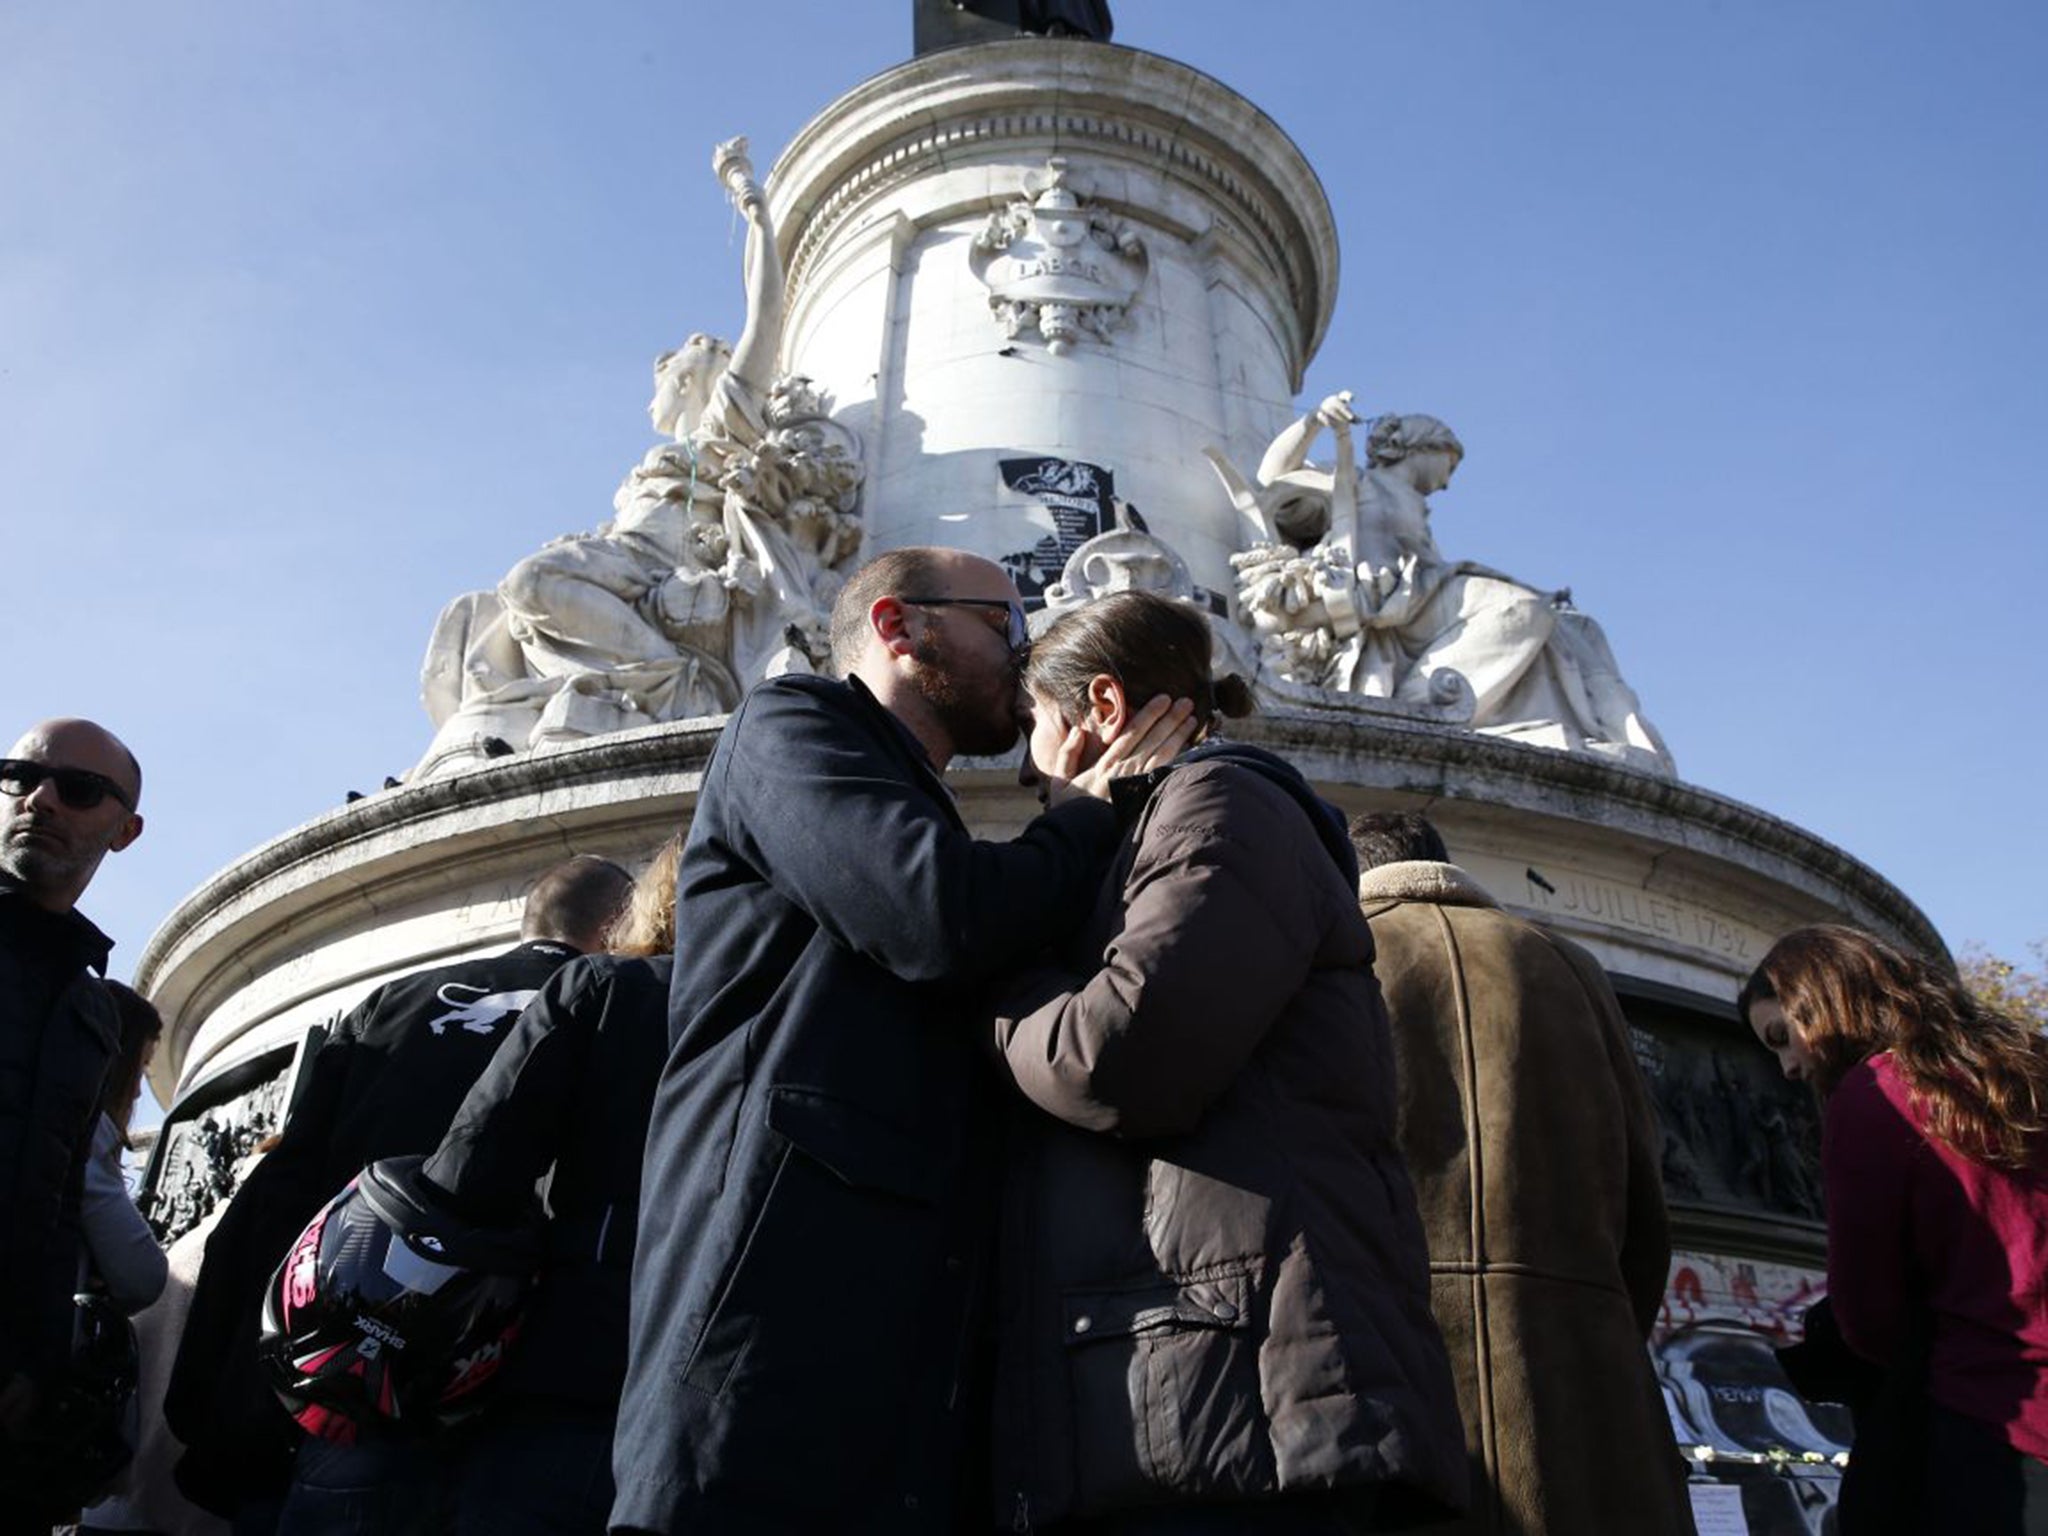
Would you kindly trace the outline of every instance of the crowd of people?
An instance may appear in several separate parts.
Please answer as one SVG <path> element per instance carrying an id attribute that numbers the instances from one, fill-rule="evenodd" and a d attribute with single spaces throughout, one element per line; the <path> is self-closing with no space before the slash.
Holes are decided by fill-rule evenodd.
<path id="1" fill-rule="evenodd" d="M 780 676 L 742 698 L 709 761 L 686 835 L 654 852 L 643 874 L 578 855 L 534 882 L 512 950 L 406 975 L 369 995 L 318 1046 L 281 1129 L 226 1204 L 164 1255 L 125 1193 L 118 1155 L 160 1021 L 144 998 L 103 980 L 109 943 L 76 909 L 101 860 L 140 836 L 141 769 L 111 733 L 78 719 L 34 727 L 0 766 L 0 1532 L 92 1532 L 1046 1532 L 1073 1535 L 1692 1532 L 1686 1474 L 1645 1348 L 1671 1261 L 1656 1125 L 1614 991 L 1585 950 L 1502 909 L 1414 812 L 1340 817 L 1289 763 L 1218 729 L 1251 703 L 1240 679 L 1214 679 L 1208 619 L 1187 604 L 1125 591 L 1059 615 L 1035 637 L 1005 572 L 958 550 L 901 549 L 860 568 L 831 616 L 832 676 Z M 2041 1176 L 2048 1047 L 1969 998 L 1947 970 L 1848 928 L 1812 928 L 1782 939 L 1740 994 L 1748 1026 L 1824 1103 L 1830 1299 L 1796 1368 L 1859 1410 L 1841 1530 L 2048 1531 L 2048 1188 Z M 1011 841 L 976 839 L 942 777 L 954 757 L 1007 753 L 1021 736 L 1042 812 Z"/>

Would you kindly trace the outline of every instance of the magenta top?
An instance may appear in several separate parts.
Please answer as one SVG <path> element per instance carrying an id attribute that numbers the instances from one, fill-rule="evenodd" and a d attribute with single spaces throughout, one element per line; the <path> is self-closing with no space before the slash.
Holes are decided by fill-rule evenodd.
<path id="1" fill-rule="evenodd" d="M 1851 1069 L 1825 1104 L 1823 1154 L 1828 1223 L 1829 1290 L 1836 1318 L 1848 1345 L 1872 1360 L 1886 1364 L 1908 1336 L 1915 1306 L 1931 1307 L 1933 1322 L 1928 1390 L 1935 1403 L 1998 1428 L 2018 1451 L 2048 1462 L 2048 1177 L 2040 1168 L 2020 1174 L 1974 1162 L 1931 1137 L 1887 1051 Z"/>

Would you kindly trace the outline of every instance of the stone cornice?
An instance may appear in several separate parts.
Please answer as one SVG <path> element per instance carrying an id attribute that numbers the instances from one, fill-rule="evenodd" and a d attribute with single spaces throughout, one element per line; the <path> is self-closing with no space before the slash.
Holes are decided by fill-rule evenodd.
<path id="1" fill-rule="evenodd" d="M 1307 366 L 1327 330 L 1337 291 L 1339 259 L 1335 224 L 1321 183 L 1298 149 L 1268 116 L 1221 83 L 1176 61 L 1112 45 L 1021 39 L 941 51 L 904 64 L 862 83 L 812 119 L 776 162 L 768 181 L 792 293 L 801 289 L 808 268 L 834 243 L 842 225 L 897 185 L 946 169 L 1014 157 L 1020 141 L 1062 153 L 1085 152 L 1180 178 L 1198 187 L 1258 246 L 1272 270 L 1283 275 L 1296 326 L 1296 374 Z"/>
<path id="2" fill-rule="evenodd" d="M 1594 756 L 1531 746 L 1454 727 L 1381 715 L 1365 720 L 1332 712 L 1276 709 L 1231 724 L 1232 736 L 1280 751 L 1317 782 L 1351 784 L 1467 803 L 1478 802 L 1582 824 L 1609 827 L 1741 868 L 1842 910 L 1849 920 L 1871 924 L 1931 956 L 1948 953 L 1939 933 L 1924 913 L 1891 882 L 1838 846 L 1742 801 Z"/>
<path id="3" fill-rule="evenodd" d="M 437 850 L 458 837 L 471 846 L 497 844 L 513 853 L 562 842 L 572 826 L 578 833 L 609 820 L 642 823 L 657 801 L 679 808 L 686 803 L 725 719 L 716 717 L 619 732 L 493 761 L 451 776 L 368 796 L 264 843 L 204 883 L 174 909 L 147 942 L 134 973 L 137 989 L 164 1002 L 164 980 L 223 947 L 239 953 L 244 934 L 278 930 L 295 914 L 334 902 L 339 886 L 358 899 L 396 879 L 434 884 Z M 474 879 L 474 863 L 445 873 L 451 887 Z M 172 1000 L 191 994 L 193 979 L 183 976 Z"/>
<path id="4" fill-rule="evenodd" d="M 261 845 L 185 898 L 148 941 L 135 980 L 179 1025 L 166 1056 L 177 1062 L 194 1031 L 221 998 L 306 948 L 343 921 L 374 921 L 400 904 L 475 886 L 481 868 L 525 876 L 552 857 L 612 839 L 625 850 L 646 844 L 648 830 L 685 820 L 722 721 L 714 718 L 646 727 L 498 760 L 446 778 L 367 797 Z M 1232 736 L 1279 751 L 1332 794 L 1351 787 L 1500 810 L 1519 819 L 1538 818 L 1589 844 L 1608 836 L 1799 894 L 1818 914 L 1834 913 L 1933 954 L 1945 953 L 1940 936 L 1919 908 L 1881 875 L 1826 840 L 1737 800 L 1615 763 L 1396 717 L 1282 708 L 1233 723 Z M 960 764 L 953 777 L 983 805 L 1015 799 L 1020 823 L 1030 812 L 1007 761 L 985 760 Z"/>

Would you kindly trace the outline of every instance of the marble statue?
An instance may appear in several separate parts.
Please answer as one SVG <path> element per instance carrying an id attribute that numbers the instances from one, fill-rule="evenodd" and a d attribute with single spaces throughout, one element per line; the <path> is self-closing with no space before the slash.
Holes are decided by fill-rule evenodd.
<path id="1" fill-rule="evenodd" d="M 422 696 L 438 734 L 413 779 L 474 758 L 635 725 L 724 712 L 759 677 L 814 669 L 829 654 L 828 619 L 842 564 L 860 545 L 861 446 L 855 433 L 831 419 L 826 397 L 802 375 L 774 376 L 783 316 L 782 272 L 765 195 L 753 177 L 743 138 L 718 146 L 713 168 L 746 221 L 747 319 L 736 346 L 700 333 L 656 360 L 650 422 L 664 437 L 625 477 L 613 499 L 613 517 L 594 532 L 558 539 L 517 563 L 494 592 L 464 594 L 443 611 L 422 669 Z"/>
<path id="2" fill-rule="evenodd" d="M 1007 339 L 1035 331 L 1055 356 L 1066 355 L 1085 339 L 1108 343 L 1143 283 L 1147 269 L 1146 249 L 1134 230 L 1086 202 L 1064 156 L 1051 156 L 1044 171 L 1026 175 L 1023 196 L 992 215 L 975 239 L 970 259 L 974 273 L 988 288 L 991 311 Z"/>
<path id="3" fill-rule="evenodd" d="M 1195 583 L 1186 562 L 1177 551 L 1149 530 L 1138 511 L 1120 498 L 1113 501 L 1114 526 L 1083 541 L 1064 562 L 1060 576 L 1044 588 L 1042 613 L 1032 621 L 1035 632 L 1061 613 L 1112 593 L 1134 589 L 1189 603 L 1209 617 L 1213 640 L 1213 673 L 1219 678 L 1231 672 L 1248 679 L 1256 674 L 1260 660 L 1257 645 L 1241 626 L 1230 620 L 1225 598 Z"/>
<path id="4" fill-rule="evenodd" d="M 1216 449 L 1208 452 L 1250 529 L 1251 546 L 1234 557 L 1240 610 L 1259 640 L 1265 671 L 1282 682 L 1390 702 L 1493 734 L 1604 756 L 1668 776 L 1676 772 L 1669 752 L 1623 679 L 1600 626 L 1571 605 L 1569 591 L 1541 591 L 1477 562 L 1444 560 L 1432 536 L 1429 497 L 1447 487 L 1464 454 L 1462 445 L 1447 425 L 1426 415 L 1385 415 L 1368 424 L 1364 464 L 1355 457 L 1352 439 L 1360 421 L 1347 393 L 1331 396 L 1278 434 L 1249 482 Z M 1336 448 L 1328 468 L 1311 462 L 1309 452 L 1326 429 Z"/>
<path id="5" fill-rule="evenodd" d="M 1128 517 L 1121 502 L 1116 526 L 1081 543 L 1065 563 L 1060 577 L 1045 588 L 1044 601 L 1048 613 L 1057 613 L 1118 591 L 1139 590 L 1188 601 L 1196 600 L 1196 588 L 1186 564 L 1176 551 Z"/>

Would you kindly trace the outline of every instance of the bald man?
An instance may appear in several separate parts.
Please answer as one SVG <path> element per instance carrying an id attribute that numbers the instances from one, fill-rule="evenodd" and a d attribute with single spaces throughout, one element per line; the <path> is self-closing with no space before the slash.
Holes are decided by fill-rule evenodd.
<path id="1" fill-rule="evenodd" d="M 74 909 L 106 854 L 128 848 L 142 831 L 140 770 L 132 753 L 113 735 L 90 721 L 60 718 L 33 727 L 0 760 L 0 1255 L 0 1485 L 17 1488 L 16 1446 L 41 1393 L 68 1358 L 79 1240 L 77 1213 L 102 1077 L 119 1041 L 113 1006 L 93 975 L 104 971 L 112 941 Z M 12 1499 L 0 1515 L 0 1533 L 37 1529 L 41 1514 Z"/>

